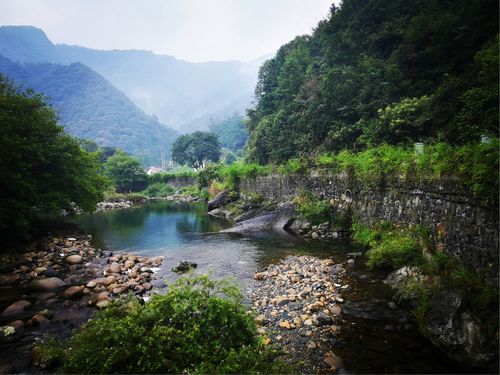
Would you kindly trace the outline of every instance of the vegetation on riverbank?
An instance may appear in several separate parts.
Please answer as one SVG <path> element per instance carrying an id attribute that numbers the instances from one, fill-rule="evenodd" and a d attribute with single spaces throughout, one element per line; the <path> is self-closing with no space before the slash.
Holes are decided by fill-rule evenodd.
<path id="1" fill-rule="evenodd" d="M 169 286 L 167 294 L 154 295 L 149 303 L 141 304 L 133 298 L 122 304 L 115 304 L 101 311 L 66 342 L 51 341 L 38 347 L 42 361 L 47 365 L 64 373 L 261 373 L 283 373 L 288 369 L 277 359 L 279 352 L 263 344 L 263 340 L 257 333 L 253 315 L 247 313 L 243 303 L 243 296 L 234 283 L 227 280 L 212 280 L 206 275 L 184 277 Z"/>

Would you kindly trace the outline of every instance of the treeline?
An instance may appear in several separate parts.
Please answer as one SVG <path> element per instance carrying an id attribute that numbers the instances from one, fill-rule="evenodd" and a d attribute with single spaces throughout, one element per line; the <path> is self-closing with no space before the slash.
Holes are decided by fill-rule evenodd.
<path id="1" fill-rule="evenodd" d="M 479 141 L 481 135 L 498 135 L 498 2 L 490 0 L 471 1 L 427 0 L 414 1 L 398 0 L 344 0 L 340 9 L 332 5 L 330 17 L 319 23 L 311 36 L 300 36 L 280 48 L 274 58 L 266 61 L 260 69 L 258 82 L 255 92 L 257 104 L 248 111 L 248 123 L 249 139 L 245 150 L 247 160 L 260 163 L 280 163 L 290 158 L 345 149 L 360 150 L 384 143 L 399 145 L 419 141 L 438 141 L 457 145 Z"/>

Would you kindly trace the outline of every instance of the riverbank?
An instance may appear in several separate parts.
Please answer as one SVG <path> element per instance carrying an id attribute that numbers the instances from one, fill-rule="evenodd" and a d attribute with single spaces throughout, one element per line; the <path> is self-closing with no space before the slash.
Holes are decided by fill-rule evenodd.
<path id="1" fill-rule="evenodd" d="M 38 364 L 43 369 L 43 363 L 39 363 L 33 348 L 33 344 L 47 335 L 52 335 L 58 338 L 68 337 L 72 330 L 88 320 L 96 309 L 105 308 L 113 301 L 131 293 L 144 299 L 151 293 L 155 280 L 155 272 L 161 264 L 163 257 L 150 258 L 127 254 L 105 252 L 92 246 L 90 236 L 78 234 L 70 236 L 54 236 L 47 239 L 35 250 L 22 253 L 5 254 L 1 256 L 2 272 L 0 276 L 0 325 L 0 344 L 3 352 L 0 373 L 27 372 L 39 372 L 40 368 L 32 367 Z"/>

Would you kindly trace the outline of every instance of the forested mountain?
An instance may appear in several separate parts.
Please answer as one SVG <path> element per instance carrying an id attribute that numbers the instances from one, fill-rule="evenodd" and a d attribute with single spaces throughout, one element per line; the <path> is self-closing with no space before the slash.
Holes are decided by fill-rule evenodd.
<path id="1" fill-rule="evenodd" d="M 248 113 L 250 120 L 248 126 L 250 136 L 246 151 L 247 159 L 261 163 L 281 162 L 292 157 L 342 149 L 360 149 L 383 143 L 397 144 L 429 140 L 437 140 L 455 144 L 478 141 L 481 134 L 498 135 L 498 0 L 467 1 L 463 0 L 344 0 L 340 9 L 332 5 L 330 17 L 318 24 L 312 35 L 300 36 L 280 48 L 275 57 L 265 62 L 260 69 L 258 83 L 255 91 L 257 103 Z"/>
<path id="2" fill-rule="evenodd" d="M 235 113 L 230 116 L 220 121 L 212 121 L 209 127 L 209 131 L 217 135 L 221 146 L 230 150 L 235 153 L 243 150 L 248 137 L 247 131 L 245 127 L 243 116 Z"/>
<path id="3" fill-rule="evenodd" d="M 145 114 L 122 93 L 101 76 L 80 62 L 67 65 L 44 63 L 35 64 L 31 63 L 15 63 L 6 58 L 0 56 L 0 73 L 13 80 L 24 89 L 32 89 L 45 95 L 56 110 L 60 116 L 59 121 L 71 135 L 96 141 L 101 146 L 109 146 L 118 147 L 141 158 L 145 164 L 159 164 L 160 153 L 164 152 L 169 155 L 172 142 L 178 136 L 177 132 L 160 123 L 155 119 Z"/>
<path id="4" fill-rule="evenodd" d="M 148 51 L 132 50 L 121 50 L 104 51 L 74 46 L 52 44 L 42 30 L 27 26 L 0 26 L 0 54 L 14 61 L 25 62 L 44 62 L 68 64 L 78 62 L 85 64 L 103 76 L 126 95 L 148 114 L 155 114 L 163 122 L 183 132 L 191 132 L 197 129 L 207 128 L 211 118 L 223 119 L 234 112 L 242 113 L 250 104 L 257 77 L 257 71 L 263 59 L 245 63 L 237 61 L 196 63 L 189 63 L 170 56 L 156 55 Z"/>

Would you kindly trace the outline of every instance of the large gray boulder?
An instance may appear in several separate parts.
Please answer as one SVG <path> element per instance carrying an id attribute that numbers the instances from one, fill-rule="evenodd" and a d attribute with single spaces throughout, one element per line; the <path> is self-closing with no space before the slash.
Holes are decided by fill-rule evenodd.
<path id="1" fill-rule="evenodd" d="M 208 202 L 208 211 L 212 211 L 213 210 L 221 207 L 228 203 L 229 199 L 229 193 L 226 191 L 222 191 L 213 199 Z"/>
<path id="2" fill-rule="evenodd" d="M 271 212 L 266 212 L 256 217 L 239 222 L 236 226 L 220 231 L 226 233 L 238 233 L 242 234 L 266 232 L 270 232 L 274 231 L 279 232 L 283 232 L 288 227 L 295 217 L 296 214 L 295 207 L 292 203 L 284 203 Z"/>

